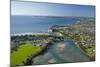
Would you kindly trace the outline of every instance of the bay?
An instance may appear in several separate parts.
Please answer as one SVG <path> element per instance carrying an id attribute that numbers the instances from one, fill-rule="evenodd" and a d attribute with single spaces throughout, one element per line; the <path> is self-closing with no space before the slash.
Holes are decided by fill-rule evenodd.
<path id="1" fill-rule="evenodd" d="M 35 33 L 39 33 L 48 32 L 48 28 L 53 25 L 63 25 L 72 24 L 76 22 L 76 21 L 80 19 L 76 17 L 63 17 L 49 16 L 24 16 L 20 15 L 22 16 L 18 16 L 14 15 L 16 16 L 11 16 L 11 34 L 19 33 L 30 32 Z"/>

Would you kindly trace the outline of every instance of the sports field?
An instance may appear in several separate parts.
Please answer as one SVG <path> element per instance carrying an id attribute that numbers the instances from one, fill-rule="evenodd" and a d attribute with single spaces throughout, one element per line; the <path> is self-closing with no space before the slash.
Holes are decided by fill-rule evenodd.
<path id="1" fill-rule="evenodd" d="M 41 46 L 37 46 L 29 43 L 27 43 L 22 45 L 18 48 L 18 50 L 13 52 L 12 54 L 11 52 L 11 65 L 14 66 L 19 65 L 23 65 L 22 61 L 23 62 L 24 61 L 25 62 L 27 58 L 33 57 L 32 56 L 37 54 L 37 53 L 41 51 L 42 47 L 41 49 Z"/>

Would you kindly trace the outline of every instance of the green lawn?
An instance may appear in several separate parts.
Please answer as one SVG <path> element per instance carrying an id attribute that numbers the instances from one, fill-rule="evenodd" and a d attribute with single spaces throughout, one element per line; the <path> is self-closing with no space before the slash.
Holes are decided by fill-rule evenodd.
<path id="1" fill-rule="evenodd" d="M 29 43 L 28 43 L 21 45 L 18 49 L 18 50 L 13 52 L 12 54 L 11 52 L 11 65 L 14 66 L 19 65 L 23 65 L 22 61 L 26 61 L 27 58 L 31 57 L 31 56 L 36 54 L 40 51 L 41 51 L 42 48 L 39 46 L 35 46 Z"/>

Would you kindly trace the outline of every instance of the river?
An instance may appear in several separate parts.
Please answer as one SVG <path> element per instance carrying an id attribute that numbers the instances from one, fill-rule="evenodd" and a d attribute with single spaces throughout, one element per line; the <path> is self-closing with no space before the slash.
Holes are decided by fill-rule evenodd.
<path id="1" fill-rule="evenodd" d="M 52 44 L 52 46 L 48 49 L 48 53 L 47 51 L 44 55 L 41 55 L 37 57 L 34 59 L 35 61 L 34 60 L 35 64 L 47 64 L 52 62 L 53 63 L 67 63 L 80 62 L 84 62 L 91 61 L 91 58 L 88 56 L 78 47 L 76 45 L 72 40 L 66 40 L 61 42 L 60 42 Z M 51 61 L 52 60 L 54 61 Z"/>
<path id="2" fill-rule="evenodd" d="M 50 48 L 49 50 L 50 52 L 53 56 L 57 62 L 58 63 L 71 62 L 82 62 L 89 61 L 92 59 L 84 53 L 83 52 L 80 48 L 76 46 L 76 45 L 73 41 L 69 40 L 65 40 L 67 41 L 57 43 Z M 58 46 L 61 45 L 65 45 L 62 49 L 61 51 L 59 47 Z M 57 51 L 57 49 L 58 49 L 58 50 Z"/>

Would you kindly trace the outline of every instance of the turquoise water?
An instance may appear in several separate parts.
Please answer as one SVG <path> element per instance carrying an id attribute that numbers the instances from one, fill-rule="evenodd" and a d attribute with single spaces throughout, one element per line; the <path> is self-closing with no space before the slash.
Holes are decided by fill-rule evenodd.
<path id="1" fill-rule="evenodd" d="M 90 57 L 89 57 L 80 50 L 80 48 L 78 48 L 74 42 L 70 40 L 65 40 L 67 41 L 57 43 L 52 46 L 49 50 L 49 51 L 55 59 L 57 63 L 61 63 L 68 62 L 66 63 L 71 62 L 82 62 L 91 61 Z M 60 44 L 61 46 L 62 43 L 66 45 L 63 50 L 64 51 L 58 52 L 56 49 L 59 44 Z"/>
<path id="2" fill-rule="evenodd" d="M 47 64 L 50 62 L 47 62 L 51 60 L 52 59 L 56 61 L 53 63 L 59 63 L 57 64 L 62 63 L 67 63 L 80 62 L 86 62 L 91 61 L 91 58 L 84 53 L 83 52 L 78 46 L 77 48 L 77 45 L 71 40 L 65 40 L 67 41 L 58 42 L 51 45 L 53 46 L 49 46 L 49 48 L 47 52 L 42 55 L 38 56 L 34 59 L 34 64 Z M 63 48 L 64 49 L 60 51 L 56 49 L 61 49 L 57 47 L 60 45 L 62 45 L 63 44 L 66 46 Z"/>
<path id="3" fill-rule="evenodd" d="M 63 63 L 64 62 L 62 58 L 60 57 L 56 51 L 54 46 L 56 45 L 53 46 L 48 50 L 56 61 L 58 63 Z"/>

